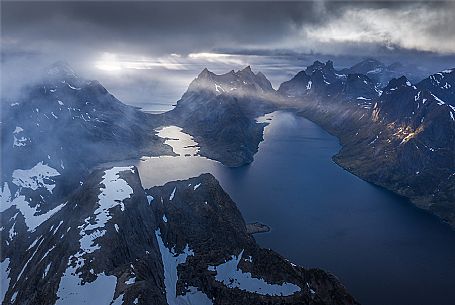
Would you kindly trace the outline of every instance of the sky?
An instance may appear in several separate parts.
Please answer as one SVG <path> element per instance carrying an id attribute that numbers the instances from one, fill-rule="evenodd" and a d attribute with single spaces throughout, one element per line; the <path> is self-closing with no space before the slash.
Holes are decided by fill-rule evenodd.
<path id="1" fill-rule="evenodd" d="M 223 2 L 219 1 L 183 2 L 80 1 L 76 2 L 62 1 L 1 1 L 1 32 L 2 96 L 7 92 L 12 96 L 25 84 L 37 79 L 44 67 L 58 60 L 67 61 L 82 77 L 98 80 L 111 92 L 123 102 L 154 110 L 167 110 L 183 94 L 189 83 L 205 67 L 217 73 L 240 69 L 250 64 L 254 71 L 262 71 L 276 88 L 315 60 L 334 60 L 336 67 L 346 67 L 370 56 L 389 64 L 397 61 L 433 72 L 449 67 L 455 67 L 455 2 L 371 1 L 309 1 L 287 2 L 260 1 L 244 2 L 239 1 Z"/>

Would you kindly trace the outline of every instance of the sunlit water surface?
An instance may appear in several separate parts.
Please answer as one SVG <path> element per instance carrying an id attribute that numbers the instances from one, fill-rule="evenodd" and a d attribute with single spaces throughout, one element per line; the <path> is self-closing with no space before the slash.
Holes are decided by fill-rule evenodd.
<path id="1" fill-rule="evenodd" d="M 138 167 L 143 185 L 147 188 L 174 180 L 184 179 L 208 172 L 212 173 L 236 203 L 247 221 L 258 221 L 268 224 L 272 229 L 270 233 L 256 235 L 256 240 L 264 247 L 273 249 L 296 263 L 308 267 L 317 267 L 333 272 L 362 304 L 379 305 L 455 304 L 455 233 L 447 226 L 434 217 L 412 206 L 407 200 L 368 183 L 345 171 L 334 163 L 331 158 L 340 148 L 338 140 L 310 121 L 286 112 L 276 112 L 258 119 L 259 122 L 270 122 L 264 132 L 264 139 L 252 165 L 233 169 L 225 167 L 218 162 L 196 155 L 199 149 L 191 136 L 183 133 L 179 127 L 168 126 L 158 131 L 178 156 L 144 157 L 140 160 L 125 161 L 120 164 L 133 164 Z"/>

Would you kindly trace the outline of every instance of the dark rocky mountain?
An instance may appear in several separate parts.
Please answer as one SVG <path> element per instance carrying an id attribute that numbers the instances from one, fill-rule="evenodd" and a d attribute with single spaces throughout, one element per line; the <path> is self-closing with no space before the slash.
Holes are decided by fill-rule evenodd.
<path id="1" fill-rule="evenodd" d="M 14 204 L 14 200 L 24 195 L 27 205 L 36 210 L 29 212 L 45 213 L 58 205 L 61 198 L 77 186 L 95 165 L 104 162 L 146 155 L 157 155 L 172 152 L 152 130 L 158 126 L 156 118 L 133 107 L 123 104 L 113 96 L 97 81 L 89 81 L 77 76 L 67 64 L 58 62 L 49 68 L 40 82 L 29 86 L 23 90 L 23 94 L 17 101 L 2 101 L 1 155 L 2 169 L 1 183 L 3 190 L 5 203 L 3 210 Z"/>
<path id="2" fill-rule="evenodd" d="M 17 217 L 12 230 L 17 233 L 8 247 L 4 244 L 8 237 L 8 215 L 2 213 L 2 223 L 6 225 L 2 231 L 2 268 L 6 281 L 3 304 L 191 304 L 303 304 L 357 304 L 335 277 L 321 270 L 314 269 L 306 270 L 291 263 L 272 251 L 258 247 L 251 235 L 247 234 L 245 223 L 235 205 L 212 175 L 207 174 L 184 181 L 173 182 L 147 190 L 142 189 L 137 167 L 115 167 L 95 171 L 69 196 L 63 207 L 28 235 L 18 229 L 24 226 L 21 218 Z"/>
<path id="3" fill-rule="evenodd" d="M 453 85 L 455 82 L 455 73 L 454 69 L 448 69 L 443 71 L 429 76 L 418 83 L 419 90 L 427 90 L 431 92 L 442 100 L 451 105 L 455 107 L 455 89 Z"/>
<path id="4" fill-rule="evenodd" d="M 312 99 L 316 103 L 323 99 L 335 103 L 348 101 L 356 105 L 370 107 L 372 100 L 378 96 L 381 91 L 377 88 L 375 83 L 366 75 L 356 73 L 352 74 L 344 74 L 334 69 L 332 60 L 325 63 L 317 61 L 304 71 L 299 72 L 294 78 L 280 85 L 278 92 L 281 96 L 284 96 L 293 100 L 305 98 L 308 100 Z"/>
<path id="5" fill-rule="evenodd" d="M 428 79 L 432 80 L 436 76 L 431 76 L 413 86 L 405 77 L 392 80 L 376 103 L 372 113 L 372 119 L 379 127 L 382 133 L 377 135 L 377 139 L 373 145 L 377 151 L 383 150 L 388 160 L 378 169 L 373 170 L 371 165 L 370 175 L 389 176 L 385 181 L 387 187 L 395 189 L 401 194 L 411 198 L 419 206 L 429 210 L 446 220 L 453 226 L 455 221 L 455 95 L 441 91 L 441 87 L 428 86 Z M 453 69 L 436 74 L 443 79 L 447 76 L 447 81 L 443 86 L 449 87 L 455 84 Z"/>
<path id="6" fill-rule="evenodd" d="M 230 166 L 237 166 L 251 162 L 262 138 L 264 124 L 256 121 L 256 117 L 277 109 L 290 109 L 316 122 L 340 138 L 342 149 L 334 158 L 337 163 L 360 177 L 410 198 L 417 205 L 434 213 L 451 224 L 455 225 L 455 127 L 454 70 L 446 70 L 414 84 L 405 77 L 391 79 L 383 89 L 369 75 L 336 71 L 330 61 L 326 63 L 316 62 L 275 91 L 262 73 L 253 73 L 250 68 L 217 76 L 206 69 L 192 82 L 174 110 L 162 115 L 151 115 L 121 103 L 97 82 L 81 79 L 67 65 L 60 63 L 51 68 L 42 82 L 28 87 L 20 100 L 2 103 L 2 145 L 1 242 L 2 296 L 4 304 L 81 304 L 89 302 L 103 304 L 357 304 L 336 278 L 321 270 L 300 268 L 270 250 L 259 248 L 236 206 L 210 174 L 145 190 L 142 186 L 137 167 L 98 168 L 100 163 L 147 155 L 173 154 L 156 134 L 156 128 L 165 124 L 176 124 L 191 134 L 199 144 L 201 154 Z"/>
<path id="7" fill-rule="evenodd" d="M 60 160 L 70 153 L 75 163 L 83 162 L 85 166 L 90 166 L 104 160 L 111 160 L 132 152 L 131 145 L 136 149 L 146 150 L 148 145 L 151 151 L 157 150 L 154 146 L 160 139 L 149 132 L 156 124 L 152 116 L 122 103 L 113 96 L 100 84 L 96 81 L 89 81 L 81 78 L 72 71 L 70 67 L 63 63 L 57 63 L 50 68 L 41 83 L 30 86 L 24 90 L 23 97 L 8 104 L 3 103 L 2 113 L 2 139 L 3 153 L 8 154 L 2 160 L 9 160 L 8 164 L 1 164 L 5 170 L 2 175 L 10 174 L 9 168 L 16 168 L 15 159 L 20 165 L 24 165 L 23 158 L 17 155 L 27 154 L 46 159 L 49 151 L 51 161 L 60 167 Z M 67 167 L 72 167 L 72 162 L 68 159 Z"/>
<path id="8" fill-rule="evenodd" d="M 355 74 L 349 74 L 335 82 L 341 82 L 342 86 L 332 87 L 328 84 L 323 84 L 319 75 L 314 80 L 314 75 L 320 72 L 326 80 L 337 72 L 332 71 L 333 64 L 316 62 L 305 71 L 300 72 L 291 80 L 282 84 L 278 92 L 304 116 L 316 122 L 341 139 L 342 150 L 334 158 L 337 163 L 364 179 L 392 190 L 411 199 L 419 207 L 429 210 L 455 227 L 455 117 L 454 70 L 447 70 L 433 75 L 413 85 L 405 76 L 391 79 L 383 89 L 378 88 L 374 79 L 370 79 L 370 74 L 357 74 L 378 65 L 375 61 L 358 64 L 355 69 L 342 70 L 344 74 L 354 70 Z M 309 84 L 319 83 L 319 91 L 308 89 Z"/>
<path id="9" fill-rule="evenodd" d="M 200 154 L 209 158 L 217 160 L 228 166 L 240 166 L 252 162 L 254 155 L 257 151 L 259 142 L 262 141 L 263 124 L 257 124 L 255 118 L 274 109 L 273 100 L 277 98 L 270 83 L 261 72 L 254 74 L 249 66 L 237 72 L 233 71 L 218 76 L 205 68 L 190 85 L 188 89 L 177 103 L 176 108 L 165 114 L 165 121 L 169 124 L 174 124 L 179 126 L 194 137 L 201 147 Z"/>
<path id="10" fill-rule="evenodd" d="M 349 69 L 337 71 L 331 61 L 324 63 L 317 61 L 280 86 L 276 95 L 266 82 L 256 81 L 247 89 L 238 90 L 238 85 L 244 84 L 242 73 L 232 71 L 223 75 L 216 75 L 206 70 L 192 83 L 174 110 L 167 114 L 168 122 L 184 127 L 202 145 L 201 154 L 230 166 L 237 166 L 251 162 L 261 140 L 263 126 L 256 124 L 255 118 L 264 113 L 279 109 L 292 109 L 313 120 L 340 138 L 344 148 L 334 158 L 338 164 L 365 179 L 394 191 L 409 198 L 420 207 L 431 211 L 453 225 L 455 218 L 454 210 L 455 204 L 453 184 L 455 169 L 454 163 L 453 100 L 453 70 L 447 70 L 433 75 L 414 85 L 406 76 L 391 79 L 389 68 L 376 61 L 367 60 Z M 382 88 L 378 85 L 378 81 L 369 77 L 371 73 L 363 74 L 378 66 L 384 67 L 382 77 L 390 81 Z M 249 69 L 245 69 L 250 80 L 255 79 L 255 74 Z M 405 68 L 395 63 L 394 69 Z"/>
<path id="11" fill-rule="evenodd" d="M 191 249 L 193 255 L 189 256 L 186 264 L 179 268 L 179 278 L 176 290 L 187 291 L 194 287 L 201 290 L 208 298 L 214 300 L 213 304 L 347 304 L 356 303 L 333 276 L 317 269 L 306 270 L 286 260 L 271 250 L 260 248 L 255 242 L 253 237 L 247 233 L 247 227 L 235 205 L 212 175 L 205 174 L 185 181 L 172 182 L 160 187 L 156 187 L 146 191 L 147 195 L 155 198 L 151 205 L 156 218 L 160 220 L 158 227 L 160 238 L 168 249 Z"/>
<path id="12" fill-rule="evenodd" d="M 387 65 L 377 60 L 372 58 L 368 58 L 356 64 L 349 68 L 343 69 L 340 72 L 344 74 L 362 74 L 367 76 L 380 88 L 385 87 L 389 81 L 393 78 L 398 78 L 403 75 L 405 76 L 413 82 L 416 82 L 425 77 L 424 71 L 421 71 L 414 67 L 406 66 L 400 63 L 394 63 Z"/>

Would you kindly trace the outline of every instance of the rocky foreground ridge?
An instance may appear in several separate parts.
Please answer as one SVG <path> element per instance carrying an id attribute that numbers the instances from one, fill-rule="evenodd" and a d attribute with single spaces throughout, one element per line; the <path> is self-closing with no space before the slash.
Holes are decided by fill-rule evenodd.
<path id="1" fill-rule="evenodd" d="M 2 269 L 4 280 L 2 284 L 3 304 L 235 304 L 357 304 L 335 277 L 321 270 L 313 269 L 308 270 L 291 263 L 271 250 L 260 248 L 248 233 L 242 217 L 235 204 L 222 189 L 214 177 L 208 174 L 182 181 L 170 182 L 163 186 L 143 190 L 136 167 L 115 167 L 94 171 L 67 199 L 62 208 L 31 232 L 27 232 L 22 216 L 11 210 L 2 214 Z"/>

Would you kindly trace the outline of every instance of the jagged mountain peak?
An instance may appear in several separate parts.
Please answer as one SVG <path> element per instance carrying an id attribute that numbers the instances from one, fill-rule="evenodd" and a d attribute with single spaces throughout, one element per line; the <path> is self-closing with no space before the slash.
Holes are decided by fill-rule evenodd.
<path id="1" fill-rule="evenodd" d="M 324 69 L 326 66 L 327 65 L 323 63 L 317 60 L 313 62 L 313 64 L 307 67 L 306 70 L 305 70 L 308 75 L 312 75 L 316 71 Z M 330 67 L 330 64 L 329 65 Z"/>
<path id="2" fill-rule="evenodd" d="M 205 89 L 203 90 L 210 91 L 219 94 L 229 92 L 235 93 L 242 89 L 268 91 L 273 91 L 272 85 L 263 73 L 259 72 L 255 74 L 252 69 L 249 65 L 241 70 L 236 71 L 232 70 L 224 74 L 216 74 L 205 68 L 189 86 L 189 91 Z"/>
<path id="3" fill-rule="evenodd" d="M 251 66 L 250 67 L 249 65 L 235 73 L 238 77 L 243 78 L 253 78 L 257 75 L 252 71 Z"/>
<path id="4" fill-rule="evenodd" d="M 385 88 L 384 91 L 392 91 L 396 90 L 401 87 L 411 87 L 412 85 L 410 81 L 408 80 L 406 76 L 402 76 L 400 77 L 391 79 L 388 84 Z"/>
<path id="5" fill-rule="evenodd" d="M 440 72 L 435 73 L 424 79 L 416 85 L 420 90 L 428 90 L 430 91 L 441 99 L 454 106 L 455 106 L 455 69 L 447 69 Z"/>
<path id="6" fill-rule="evenodd" d="M 247 66 L 243 69 L 240 71 L 245 72 L 252 72 L 251 66 L 249 65 Z"/>
<path id="7" fill-rule="evenodd" d="M 322 74 L 332 79 L 332 82 L 335 77 L 336 70 L 335 70 L 333 65 L 333 61 L 329 60 L 327 62 L 323 63 L 319 61 L 315 61 L 312 65 L 308 66 L 305 71 L 307 75 L 312 76 L 314 75 L 312 74 Z"/>
<path id="8" fill-rule="evenodd" d="M 79 78 L 79 77 L 68 63 L 64 61 L 57 61 L 52 64 L 46 68 L 46 73 L 49 77 L 54 78 L 60 78 L 64 79 L 71 78 Z"/>
<path id="9" fill-rule="evenodd" d="M 205 68 L 198 74 L 197 79 L 207 79 L 214 75 L 215 74 L 207 69 L 209 68 Z"/>
<path id="10" fill-rule="evenodd" d="M 311 67 L 320 67 L 324 66 L 324 63 L 318 60 L 315 60 L 312 65 L 308 66 Z"/>
<path id="11" fill-rule="evenodd" d="M 307 80 L 309 77 L 304 70 L 303 70 L 299 72 L 292 78 L 295 79 L 302 79 Z"/>
<path id="12" fill-rule="evenodd" d="M 351 67 L 351 68 L 347 69 L 347 73 L 355 73 L 368 75 L 382 73 L 386 68 L 385 64 L 373 58 L 367 58 L 356 64 Z"/>

